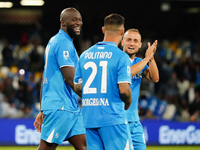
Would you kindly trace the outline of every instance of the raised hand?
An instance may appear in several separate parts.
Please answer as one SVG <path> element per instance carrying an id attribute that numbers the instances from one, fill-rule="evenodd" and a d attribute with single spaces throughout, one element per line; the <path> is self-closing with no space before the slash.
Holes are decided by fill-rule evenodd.
<path id="1" fill-rule="evenodd" d="M 149 41 L 148 43 L 148 48 L 152 46 L 154 54 L 155 54 L 155 53 L 157 49 L 157 45 L 158 41 L 156 39 L 152 45 L 151 46 Z"/>
<path id="2" fill-rule="evenodd" d="M 145 57 L 149 59 L 150 61 L 152 59 L 156 51 L 157 47 L 157 41 L 156 39 L 152 45 L 151 45 L 149 41 L 148 44 L 148 49 L 146 50 Z"/>

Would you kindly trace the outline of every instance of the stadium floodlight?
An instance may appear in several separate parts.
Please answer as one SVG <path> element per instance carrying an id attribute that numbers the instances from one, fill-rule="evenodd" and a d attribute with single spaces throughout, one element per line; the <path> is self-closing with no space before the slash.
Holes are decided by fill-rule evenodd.
<path id="1" fill-rule="evenodd" d="M 14 5 L 13 4 L 12 2 L 0 2 L 0 8 L 10 8 Z"/>
<path id="2" fill-rule="evenodd" d="M 22 6 L 43 6 L 44 5 L 44 1 L 42 0 L 21 0 L 20 3 Z"/>
<path id="3" fill-rule="evenodd" d="M 24 75 L 25 74 L 25 70 L 24 69 L 20 69 L 19 72 L 20 75 Z"/>
<path id="4" fill-rule="evenodd" d="M 171 8 L 170 9 L 171 5 L 170 7 L 170 3 L 167 2 L 163 2 L 162 4 L 161 2 L 161 10 L 165 12 L 171 11 L 170 10 Z"/>

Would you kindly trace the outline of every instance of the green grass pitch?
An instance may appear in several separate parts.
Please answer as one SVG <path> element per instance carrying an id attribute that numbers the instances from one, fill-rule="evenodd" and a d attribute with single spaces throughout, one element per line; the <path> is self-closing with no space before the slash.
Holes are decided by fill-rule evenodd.
<path id="1" fill-rule="evenodd" d="M 200 150 L 200 146 L 147 146 L 147 150 Z M 0 146 L 0 150 L 36 150 L 37 148 L 37 146 Z M 57 150 L 73 150 L 75 149 L 71 146 L 59 146 L 58 145 Z"/>

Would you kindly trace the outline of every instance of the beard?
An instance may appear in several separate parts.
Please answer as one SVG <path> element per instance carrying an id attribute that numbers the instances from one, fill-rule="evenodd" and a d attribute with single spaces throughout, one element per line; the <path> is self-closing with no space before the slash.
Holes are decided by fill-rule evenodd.
<path id="1" fill-rule="evenodd" d="M 82 35 L 82 30 L 80 30 L 80 34 L 76 34 L 76 33 L 72 27 L 68 25 L 65 27 L 67 28 L 67 32 L 72 39 L 76 38 L 80 38 Z"/>

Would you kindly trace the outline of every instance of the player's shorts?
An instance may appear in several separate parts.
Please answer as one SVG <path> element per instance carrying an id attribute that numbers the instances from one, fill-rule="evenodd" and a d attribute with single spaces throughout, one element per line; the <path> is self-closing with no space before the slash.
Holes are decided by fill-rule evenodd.
<path id="1" fill-rule="evenodd" d="M 81 112 L 70 112 L 62 110 L 44 110 L 43 113 L 45 117 L 43 121 L 43 123 L 41 133 L 41 139 L 49 143 L 53 143 L 60 144 L 64 141 L 75 135 L 85 134 L 85 129 L 83 126 L 83 118 Z"/>
<path id="2" fill-rule="evenodd" d="M 134 150 L 146 150 L 146 144 L 144 134 L 143 128 L 140 122 L 141 121 L 135 121 L 133 122 L 129 122 L 129 126 L 132 140 L 132 143 L 134 147 Z"/>
<path id="3" fill-rule="evenodd" d="M 133 150 L 132 144 L 131 141 L 130 133 L 129 129 L 128 124 L 118 124 L 120 125 L 115 125 L 102 127 L 98 128 L 86 128 L 87 149 L 88 150 Z"/>

